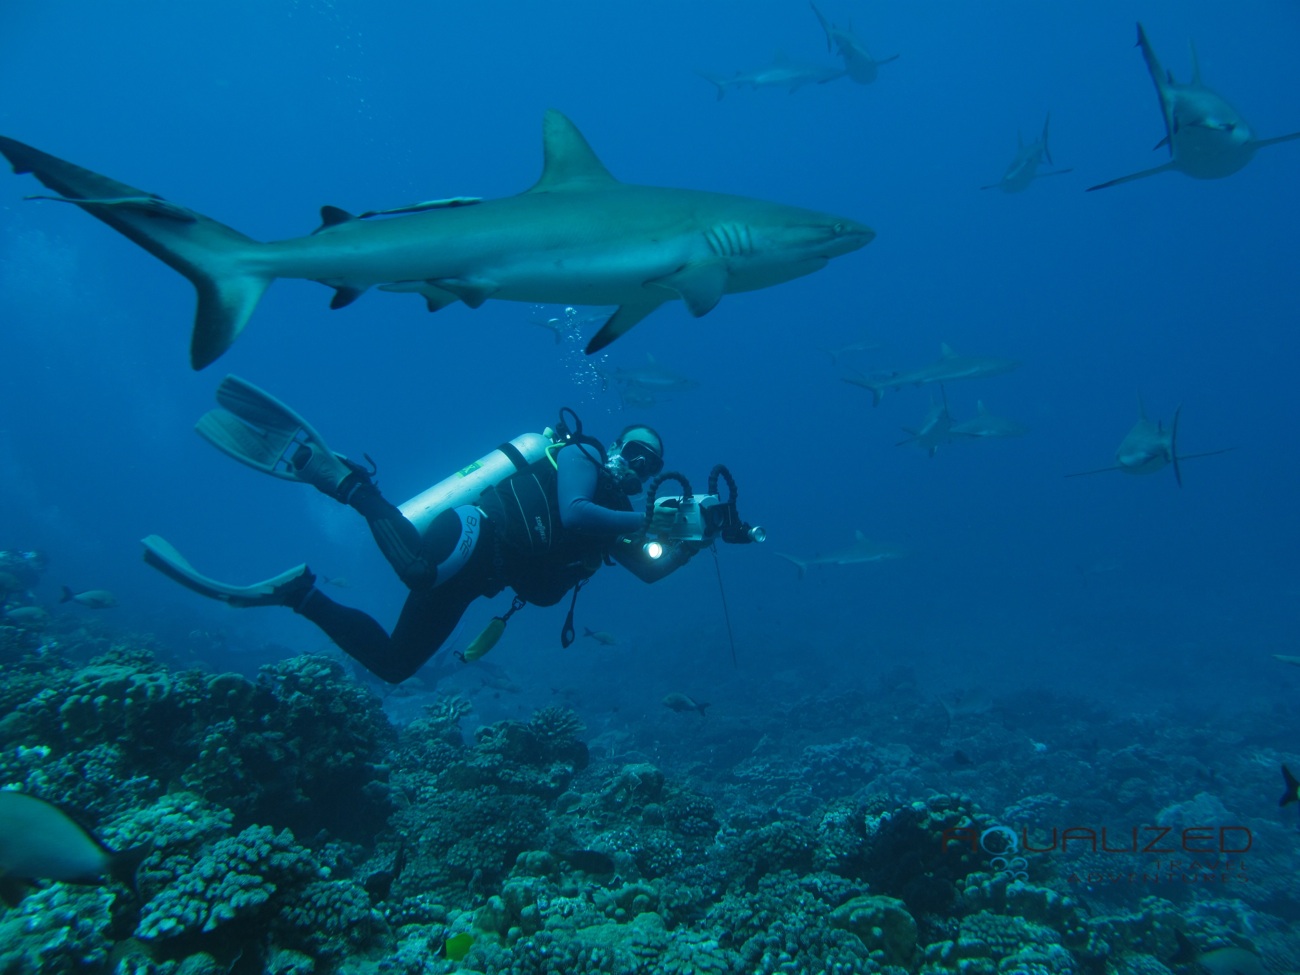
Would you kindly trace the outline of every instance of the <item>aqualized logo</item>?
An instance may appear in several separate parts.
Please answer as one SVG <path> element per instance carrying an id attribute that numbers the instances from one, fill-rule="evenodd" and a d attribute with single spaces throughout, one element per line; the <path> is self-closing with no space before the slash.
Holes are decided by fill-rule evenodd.
<path id="1" fill-rule="evenodd" d="M 987 870 L 1008 879 L 1028 882 L 1031 865 L 1054 861 L 1057 868 L 1067 868 L 1071 856 L 1088 856 L 1087 866 L 1067 874 L 1067 882 L 1091 887 L 1110 884 L 1224 884 L 1250 881 L 1242 855 L 1253 847 L 1253 833 L 1245 826 L 1199 826 L 1182 828 L 1148 825 L 1125 828 L 1077 826 L 1018 831 L 1002 824 L 980 830 L 974 827 L 955 827 L 944 830 L 939 837 L 944 850 L 987 855 Z"/>

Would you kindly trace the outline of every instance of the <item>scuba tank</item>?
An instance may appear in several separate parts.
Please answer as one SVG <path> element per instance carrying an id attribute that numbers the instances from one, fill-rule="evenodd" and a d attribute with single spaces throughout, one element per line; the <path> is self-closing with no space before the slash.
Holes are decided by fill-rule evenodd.
<path id="1" fill-rule="evenodd" d="M 542 459 L 553 442 L 549 432 L 542 434 L 529 432 L 518 436 L 398 506 L 402 513 L 422 535 L 436 517 L 444 511 L 475 502 L 484 491 L 499 484 L 508 477 Z"/>

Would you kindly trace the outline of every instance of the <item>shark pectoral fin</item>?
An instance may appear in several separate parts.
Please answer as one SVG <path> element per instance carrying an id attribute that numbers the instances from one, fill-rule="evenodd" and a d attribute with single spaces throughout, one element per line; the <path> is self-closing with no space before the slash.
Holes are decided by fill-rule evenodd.
<path id="1" fill-rule="evenodd" d="M 471 308 L 478 308 L 501 288 L 498 283 L 489 279 L 471 278 L 441 278 L 428 280 L 428 284 L 443 291 L 451 293 Z"/>
<path id="2" fill-rule="evenodd" d="M 693 317 L 700 317 L 712 310 L 725 292 L 728 276 L 726 266 L 717 260 L 702 264 L 687 265 L 669 274 L 646 281 L 646 285 L 654 285 L 676 293 L 686 305 Z"/>
<path id="3" fill-rule="evenodd" d="M 1172 171 L 1176 168 L 1173 162 L 1169 162 L 1156 167 L 1131 174 L 1089 187 L 1086 191 L 1090 192 L 1137 180 L 1168 171 Z"/>
<path id="4" fill-rule="evenodd" d="M 1300 139 L 1300 131 L 1285 135 L 1254 141 L 1254 146 L 1258 148 L 1293 140 Z"/>
<path id="5" fill-rule="evenodd" d="M 364 293 L 367 288 L 361 288 L 345 286 L 338 286 L 330 304 L 330 309 L 336 310 L 344 307 L 352 303 Z"/>
<path id="6" fill-rule="evenodd" d="M 357 218 L 349 212 L 339 207 L 327 205 L 321 207 L 320 213 L 322 222 L 320 227 L 312 231 L 312 235 L 318 234 L 332 227 L 353 221 Z"/>
<path id="7" fill-rule="evenodd" d="M 662 304 L 661 300 L 651 300 L 633 304 L 621 305 L 588 343 L 585 350 L 586 355 L 594 354 L 610 344 L 633 327 Z"/>

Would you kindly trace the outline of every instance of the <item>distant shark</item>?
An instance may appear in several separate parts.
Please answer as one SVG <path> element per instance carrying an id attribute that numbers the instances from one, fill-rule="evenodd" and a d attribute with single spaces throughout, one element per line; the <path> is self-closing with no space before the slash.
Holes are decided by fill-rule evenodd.
<path id="1" fill-rule="evenodd" d="M 766 88 L 782 88 L 792 93 L 809 84 L 824 84 L 845 77 L 846 70 L 833 65 L 796 63 L 778 54 L 770 66 L 752 71 L 739 71 L 730 76 L 719 76 L 703 72 L 696 72 L 716 87 L 716 98 L 721 101 L 729 89 L 736 88 L 750 88 L 756 90 Z"/>
<path id="2" fill-rule="evenodd" d="M 618 386 L 625 405 L 632 406 L 653 405 L 656 394 L 683 392 L 697 388 L 699 384 L 696 380 L 676 373 L 662 366 L 653 355 L 647 353 L 646 364 L 640 367 L 627 369 L 617 367 L 611 372 L 599 370 L 606 388 L 611 383 Z"/>
<path id="3" fill-rule="evenodd" d="M 898 54 L 879 60 L 872 58 L 865 46 L 853 33 L 850 29 L 841 28 L 830 22 L 814 4 L 810 4 L 826 35 L 828 51 L 837 50 L 844 63 L 846 72 L 851 80 L 861 84 L 870 84 L 876 80 L 879 66 L 897 60 Z"/>
<path id="4" fill-rule="evenodd" d="M 898 559 L 906 557 L 908 551 L 897 546 L 872 541 L 866 538 L 861 531 L 855 531 L 855 542 L 846 548 L 823 555 L 802 559 L 783 553 L 774 553 L 797 566 L 799 578 L 803 578 L 808 568 L 815 565 L 849 565 L 871 563 Z"/>
<path id="5" fill-rule="evenodd" d="M 1236 448 L 1229 448 L 1189 455 L 1180 455 L 1176 446 L 1181 407 L 1176 409 L 1170 427 L 1166 430 L 1161 421 L 1153 421 L 1147 418 L 1142 401 L 1139 396 L 1139 418 L 1122 441 L 1116 452 L 1116 464 L 1108 467 L 1068 474 L 1068 478 L 1113 471 L 1137 475 L 1153 474 L 1172 464 L 1177 484 L 1182 487 L 1181 463 L 1186 460 L 1226 453 Z"/>
<path id="6" fill-rule="evenodd" d="M 1007 193 L 1020 192 L 1028 188 L 1034 179 L 1054 175 L 1065 174 L 1074 171 L 1069 168 L 1038 173 L 1038 167 L 1045 158 L 1049 165 L 1054 165 L 1048 145 L 1048 135 L 1050 120 L 1050 113 L 1046 118 L 1040 139 L 1026 146 L 1023 141 L 1022 135 L 1018 132 L 1018 151 L 998 183 L 985 185 L 980 189 L 990 189 L 997 188 Z"/>
<path id="7" fill-rule="evenodd" d="M 875 378 L 861 376 L 844 377 L 844 381 L 869 389 L 873 396 L 873 405 L 878 405 L 887 390 L 897 390 L 910 385 L 921 385 L 946 382 L 962 379 L 989 377 L 1009 372 L 1019 367 L 1020 361 L 994 358 L 960 356 L 945 342 L 941 347 L 941 358 L 933 364 L 909 371 L 893 373 L 887 377 Z"/>
<path id="8" fill-rule="evenodd" d="M 983 400 L 977 400 L 977 415 L 972 419 L 954 423 L 948 432 L 952 441 L 982 439 L 1007 438 L 1021 436 L 1028 432 L 1027 427 L 1013 420 L 995 415 L 988 412 Z"/>
<path id="9" fill-rule="evenodd" d="M 473 309 L 490 299 L 569 305 L 618 305 L 585 349 L 589 354 L 605 347 L 665 302 L 680 298 L 694 317 L 708 313 L 725 294 L 760 289 L 812 273 L 833 258 L 861 248 L 875 237 L 873 230 L 851 219 L 758 200 L 708 192 L 623 184 L 610 175 L 572 122 L 553 109 L 545 114 L 543 129 L 544 167 L 540 180 L 523 194 L 494 200 L 459 197 L 355 216 L 335 207 L 322 208 L 323 224 L 312 235 L 263 244 L 195 212 L 0 136 L 0 149 L 18 173 L 31 173 L 60 196 L 122 233 L 190 279 L 199 295 L 191 346 L 192 367 L 206 367 L 225 352 L 241 332 L 266 289 L 277 278 L 306 278 L 336 289 L 331 308 L 345 307 L 369 288 L 421 294 L 432 311 L 461 300 Z"/>
<path id="10" fill-rule="evenodd" d="M 941 399 L 937 404 L 932 398 L 930 412 L 920 428 L 903 428 L 911 435 L 908 439 L 898 442 L 895 446 L 914 445 L 926 450 L 932 459 L 940 446 L 951 441 L 951 432 L 954 427 L 954 419 L 949 411 L 945 391 L 940 385 Z"/>
<path id="11" fill-rule="evenodd" d="M 1089 192 L 1169 171 L 1178 171 L 1197 179 L 1217 179 L 1231 175 L 1249 163 L 1258 148 L 1300 138 L 1300 131 L 1267 139 L 1256 139 L 1250 126 L 1228 102 L 1203 84 L 1194 44 L 1192 48 L 1192 80 L 1184 84 L 1177 83 L 1171 73 L 1162 68 L 1142 26 L 1138 23 L 1138 44 L 1157 92 L 1165 127 L 1165 136 L 1155 147 L 1169 146 L 1170 159 L 1164 164 L 1089 187 Z"/>

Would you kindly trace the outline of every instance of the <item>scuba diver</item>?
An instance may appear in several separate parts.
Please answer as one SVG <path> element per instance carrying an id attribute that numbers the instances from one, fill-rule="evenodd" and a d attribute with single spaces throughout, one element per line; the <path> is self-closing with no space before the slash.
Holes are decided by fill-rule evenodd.
<path id="1" fill-rule="evenodd" d="M 719 537 L 728 542 L 763 541 L 764 532 L 741 521 L 736 513 L 734 481 L 721 465 L 710 476 L 710 495 L 695 497 L 681 474 L 662 474 L 664 448 L 658 432 L 643 423 L 626 427 L 607 452 L 597 439 L 584 434 L 576 414 L 565 408 L 555 431 L 522 434 L 398 507 L 383 497 L 373 479 L 374 471 L 331 451 L 315 429 L 287 406 L 248 382 L 229 375 L 216 392 L 221 408 L 202 416 L 196 430 L 217 448 L 249 466 L 281 478 L 306 483 L 363 515 L 382 553 L 410 591 L 391 635 L 367 613 L 338 603 L 316 586 L 316 577 L 305 564 L 252 586 L 232 586 L 202 576 L 167 542 L 155 534 L 144 539 L 146 561 L 194 591 L 239 607 L 283 605 L 316 624 L 334 643 L 381 680 L 396 684 L 410 677 L 445 643 L 474 599 L 495 596 L 508 586 L 515 594 L 511 609 L 491 622 L 462 655 L 467 661 L 483 655 L 499 639 L 510 616 L 525 604 L 554 605 L 573 592 L 561 640 L 565 647 L 574 639 L 573 615 L 578 591 L 602 564 L 620 563 L 648 583 L 674 572 Z M 666 479 L 682 483 L 684 495 L 658 498 L 656 489 Z M 631 500 L 650 482 L 650 496 L 644 510 L 634 510 Z M 715 493 L 718 476 L 725 476 L 731 496 L 724 502 Z"/>

